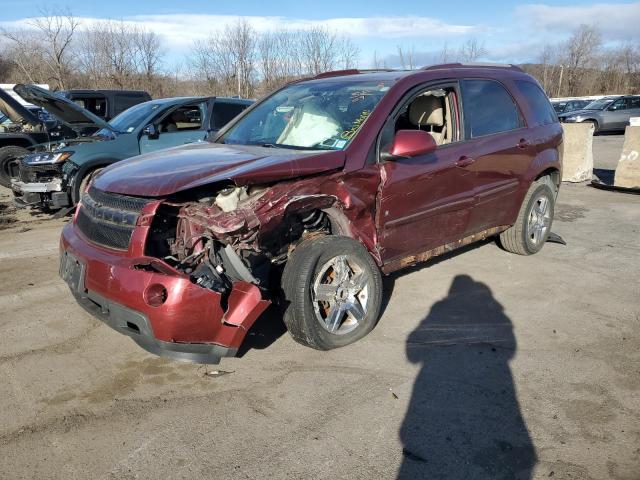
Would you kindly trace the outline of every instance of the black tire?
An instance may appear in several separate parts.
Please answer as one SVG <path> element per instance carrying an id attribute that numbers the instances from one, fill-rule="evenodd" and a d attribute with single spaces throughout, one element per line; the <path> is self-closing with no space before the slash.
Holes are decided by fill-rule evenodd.
<path id="1" fill-rule="evenodd" d="M 85 172 L 83 176 L 75 179 L 72 197 L 73 205 L 77 205 L 79 201 L 82 194 L 85 190 L 91 180 L 103 167 L 99 167 Z"/>
<path id="2" fill-rule="evenodd" d="M 19 146 L 8 146 L 0 148 L 0 185 L 10 188 L 11 186 L 11 182 L 10 165 L 16 158 L 21 157 L 29 153 L 29 150 Z"/>
<path id="3" fill-rule="evenodd" d="M 285 303 L 284 322 L 291 336 L 299 343 L 320 350 L 327 350 L 344 346 L 352 343 L 367 335 L 375 326 L 379 317 L 382 298 L 382 280 L 379 268 L 365 247 L 349 237 L 327 236 L 305 240 L 292 252 L 284 269 L 281 281 Z M 348 267 L 344 282 L 340 283 L 336 281 L 336 298 L 334 304 L 346 308 L 345 304 L 354 306 L 346 297 L 346 288 L 341 288 L 360 275 L 367 287 L 359 290 L 355 287 L 351 290 L 360 292 L 355 300 L 362 310 L 358 312 L 349 309 L 335 316 L 340 324 L 335 332 L 330 331 L 326 323 L 321 320 L 323 310 L 326 306 L 330 313 L 329 303 L 314 302 L 315 286 L 329 262 L 339 261 L 343 256 Z M 361 314 L 361 320 L 355 320 Z M 335 278 L 337 269 L 332 274 Z"/>
<path id="4" fill-rule="evenodd" d="M 509 252 L 521 255 L 529 255 L 537 253 L 544 245 L 552 227 L 557 189 L 550 177 L 545 176 L 532 183 L 523 201 L 515 225 L 500 234 L 500 245 Z M 546 199 L 547 206 L 544 214 L 539 212 L 542 208 L 542 199 Z M 546 224 L 544 231 L 540 229 L 542 224 Z M 538 220 L 543 216 L 546 220 Z M 533 226 L 531 220 L 535 220 Z M 537 210 L 532 213 L 533 208 Z"/>

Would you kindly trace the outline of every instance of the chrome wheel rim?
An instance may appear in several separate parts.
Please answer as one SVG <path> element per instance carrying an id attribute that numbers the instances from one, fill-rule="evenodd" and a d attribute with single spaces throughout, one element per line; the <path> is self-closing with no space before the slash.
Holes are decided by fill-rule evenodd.
<path id="1" fill-rule="evenodd" d="M 530 212 L 527 224 L 527 233 L 528 239 L 534 246 L 538 246 L 545 241 L 551 224 L 551 200 L 546 194 L 542 193 L 535 199 Z"/>
<path id="2" fill-rule="evenodd" d="M 316 317 L 321 326 L 327 331 L 333 334 L 342 335 L 352 332 L 362 323 L 366 314 L 371 280 L 363 267 L 354 257 L 347 255 L 338 255 L 326 262 L 320 269 L 312 287 L 311 297 Z"/>

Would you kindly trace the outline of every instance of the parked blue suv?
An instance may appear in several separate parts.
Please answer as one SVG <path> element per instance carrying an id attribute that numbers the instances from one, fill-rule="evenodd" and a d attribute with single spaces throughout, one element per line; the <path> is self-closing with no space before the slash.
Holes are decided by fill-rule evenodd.
<path id="1" fill-rule="evenodd" d="M 72 102 L 35 86 L 22 86 L 21 95 L 31 103 L 41 106 L 72 128 L 85 129 L 91 125 L 100 129 L 94 134 L 58 143 L 50 150 L 35 152 L 22 158 L 19 167 L 19 178 L 12 179 L 12 187 L 17 205 L 46 207 L 55 209 L 75 205 L 91 176 L 98 170 L 113 163 L 141 154 L 179 145 L 202 141 L 210 134 L 217 131 L 251 104 L 250 100 L 234 98 L 206 97 L 181 97 L 152 100 L 133 106 L 107 122 Z"/>

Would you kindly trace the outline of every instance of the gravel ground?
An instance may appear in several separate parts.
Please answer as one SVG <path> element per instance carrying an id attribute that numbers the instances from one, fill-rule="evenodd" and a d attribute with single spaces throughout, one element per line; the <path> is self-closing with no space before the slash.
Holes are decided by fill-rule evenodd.
<path id="1" fill-rule="evenodd" d="M 386 279 L 386 308 L 377 329 L 357 344 L 327 353 L 310 350 L 292 342 L 273 311 L 250 334 L 244 354 L 213 367 L 168 362 L 147 354 L 126 338 L 99 323 L 78 307 L 57 275 L 57 241 L 64 221 L 7 208 L 8 190 L 0 194 L 0 355 L 0 479 L 260 478 L 366 479 L 377 478 L 482 478 L 640 479 L 640 196 L 598 190 L 582 185 L 563 185 L 553 228 L 569 245 L 549 244 L 535 257 L 511 256 L 489 241 Z M 621 145 L 621 136 L 595 137 L 597 167 L 614 168 Z M 203 374 L 214 369 L 221 373 L 213 378 Z"/>

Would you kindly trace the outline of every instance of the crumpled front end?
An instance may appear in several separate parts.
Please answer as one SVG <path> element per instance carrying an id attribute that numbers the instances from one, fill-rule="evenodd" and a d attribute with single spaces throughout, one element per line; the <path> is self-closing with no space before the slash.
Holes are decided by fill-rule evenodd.
<path id="1" fill-rule="evenodd" d="M 66 226 L 61 237 L 61 261 L 60 272 L 77 300 L 85 309 L 121 333 L 129 336 L 142 347 L 156 354 L 174 359 L 204 363 L 217 363 L 222 356 L 234 355 L 254 322 L 269 304 L 258 286 L 238 279 L 228 279 L 224 285 L 203 284 L 201 278 L 178 260 L 149 255 L 150 233 L 161 201 L 106 193 L 90 188 L 81 201 L 73 223 Z"/>
<path id="2" fill-rule="evenodd" d="M 105 192 L 92 185 L 81 199 L 73 224 L 63 230 L 61 273 L 82 305 L 117 330 L 131 337 L 144 348 L 158 354 L 175 358 L 208 363 L 223 355 L 233 355 L 257 318 L 279 294 L 282 269 L 290 254 L 300 242 L 310 237 L 329 234 L 348 235 L 357 238 L 367 245 L 375 244 L 375 229 L 372 215 L 375 195 L 375 176 L 353 179 L 350 190 L 339 173 L 262 185 L 238 186 L 229 181 L 155 199 Z M 194 353 L 192 349 L 207 350 L 208 353 Z"/>
<path id="3" fill-rule="evenodd" d="M 26 157 L 19 162 L 18 173 L 18 178 L 12 180 L 12 188 L 14 195 L 14 201 L 20 206 L 35 206 L 44 207 L 61 208 L 69 205 L 69 196 L 66 190 L 66 183 L 64 171 L 67 162 L 63 162 L 48 164 L 31 163 L 27 161 L 29 157 Z"/>

